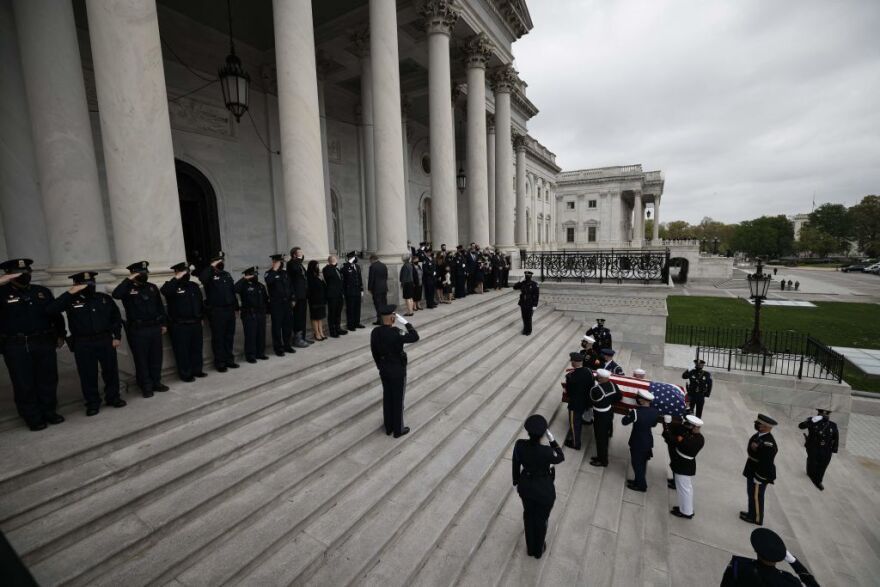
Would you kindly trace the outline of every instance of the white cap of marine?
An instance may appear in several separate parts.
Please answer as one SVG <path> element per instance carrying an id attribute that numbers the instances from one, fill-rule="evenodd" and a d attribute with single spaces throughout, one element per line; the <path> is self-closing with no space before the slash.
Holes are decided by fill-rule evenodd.
<path id="1" fill-rule="evenodd" d="M 699 427 L 703 426 L 703 420 L 693 415 L 688 414 L 685 418 L 687 422 L 695 426 L 699 426 Z"/>
<path id="2" fill-rule="evenodd" d="M 606 369 L 597 369 L 596 373 L 598 377 L 606 378 L 610 378 L 612 374 L 611 373 L 611 372 Z"/>
<path id="3" fill-rule="evenodd" d="M 637 394 L 639 398 L 645 399 L 651 401 L 655 400 L 654 399 L 654 395 L 650 392 L 646 390 L 640 389 L 638 389 Z"/>

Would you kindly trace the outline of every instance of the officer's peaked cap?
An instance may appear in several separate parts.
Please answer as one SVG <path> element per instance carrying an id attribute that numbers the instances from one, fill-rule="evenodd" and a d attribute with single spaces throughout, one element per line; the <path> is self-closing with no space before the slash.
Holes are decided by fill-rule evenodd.
<path id="1" fill-rule="evenodd" d="M 132 273 L 144 272 L 148 272 L 149 262 L 145 260 L 143 260 L 131 264 L 126 268 Z"/>
<path id="2" fill-rule="evenodd" d="M 252 266 L 247 268 L 241 273 L 244 275 L 253 275 L 257 273 L 258 271 L 258 266 Z"/>
<path id="3" fill-rule="evenodd" d="M 211 257 L 210 261 L 213 262 L 226 259 L 225 258 L 225 254 L 223 251 L 219 251 L 217 254 Z"/>
<path id="4" fill-rule="evenodd" d="M 524 428 L 530 436 L 537 437 L 542 436 L 546 431 L 548 427 L 547 421 L 541 414 L 533 414 L 526 419 L 524 423 Z"/>
<path id="5" fill-rule="evenodd" d="M 284 257 L 284 255 L 280 253 L 269 256 L 272 261 L 283 261 Z"/>
<path id="6" fill-rule="evenodd" d="M 190 271 L 194 268 L 189 265 L 185 261 L 176 264 L 170 267 L 171 270 L 175 272 L 186 271 Z"/>
<path id="7" fill-rule="evenodd" d="M 766 415 L 759 413 L 757 417 L 757 422 L 771 426 L 777 426 L 777 421 L 770 417 Z"/>
<path id="8" fill-rule="evenodd" d="M 98 273 L 94 271 L 85 271 L 68 276 L 76 284 L 81 284 L 95 279 L 95 278 Z"/>
<path id="9" fill-rule="evenodd" d="M 784 542 L 780 536 L 768 528 L 757 528 L 752 533 L 750 538 L 751 544 L 759 558 L 771 562 L 780 562 L 785 558 L 787 549 L 786 548 Z"/>
<path id="10" fill-rule="evenodd" d="M 33 260 L 25 258 L 9 259 L 1 264 L 0 267 L 5 273 L 16 273 L 28 270 L 33 263 Z"/>
<path id="11" fill-rule="evenodd" d="M 379 310 L 380 315 L 385 316 L 392 315 L 396 310 L 396 306 L 391 304 L 387 304 L 389 305 L 382 306 Z"/>
<path id="12" fill-rule="evenodd" d="M 617 353 L 612 349 L 608 348 L 604 348 L 600 351 L 602 355 L 613 356 Z"/>

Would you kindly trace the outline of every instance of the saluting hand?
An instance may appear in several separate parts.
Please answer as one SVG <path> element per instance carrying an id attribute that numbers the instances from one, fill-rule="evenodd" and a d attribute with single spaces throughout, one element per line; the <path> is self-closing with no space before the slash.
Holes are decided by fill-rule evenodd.
<path id="1" fill-rule="evenodd" d="M 76 284 L 69 288 L 68 292 L 71 294 L 76 294 L 82 291 L 88 287 L 87 284 Z"/>
<path id="2" fill-rule="evenodd" d="M 184 271 L 180 271 L 175 273 L 174 275 L 177 280 L 182 279 L 187 273 L 187 271 L 185 269 Z"/>
<path id="3" fill-rule="evenodd" d="M 112 342 L 112 347 L 115 349 L 119 348 L 121 345 L 121 340 L 119 339 L 113 339 Z"/>
<path id="4" fill-rule="evenodd" d="M 161 326 L 160 331 L 161 329 L 161 334 L 166 334 L 168 330 L 167 326 Z"/>
<path id="5" fill-rule="evenodd" d="M 8 283 L 23 274 L 20 273 L 11 273 L 9 274 L 5 274 L 0 277 L 0 285 L 4 285 L 4 284 Z"/>

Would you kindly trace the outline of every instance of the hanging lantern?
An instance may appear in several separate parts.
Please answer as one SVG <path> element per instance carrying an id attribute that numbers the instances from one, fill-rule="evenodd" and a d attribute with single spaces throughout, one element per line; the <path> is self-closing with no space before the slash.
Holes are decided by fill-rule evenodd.
<path id="1" fill-rule="evenodd" d="M 466 191 L 467 184 L 467 180 L 464 169 L 460 167 L 457 177 L 456 176 L 457 188 L 462 192 Z"/>
<path id="2" fill-rule="evenodd" d="M 235 55 L 232 28 L 231 3 L 227 0 L 228 19 L 229 25 L 230 53 L 226 58 L 225 65 L 220 68 L 218 72 L 225 106 L 235 117 L 238 123 L 248 109 L 249 99 L 249 87 L 250 77 L 244 69 L 239 58 Z"/>

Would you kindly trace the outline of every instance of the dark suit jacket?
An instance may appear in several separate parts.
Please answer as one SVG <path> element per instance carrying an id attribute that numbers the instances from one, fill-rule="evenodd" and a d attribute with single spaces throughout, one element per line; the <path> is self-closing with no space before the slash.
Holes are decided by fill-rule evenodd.
<path id="1" fill-rule="evenodd" d="M 325 284 L 327 300 L 343 300 L 343 279 L 341 269 L 337 266 L 326 265 L 322 271 Z"/>
<path id="2" fill-rule="evenodd" d="M 377 261 L 370 265 L 368 276 L 368 289 L 372 295 L 376 295 L 387 294 L 388 288 L 387 282 L 388 276 L 387 266 L 380 261 Z"/>

